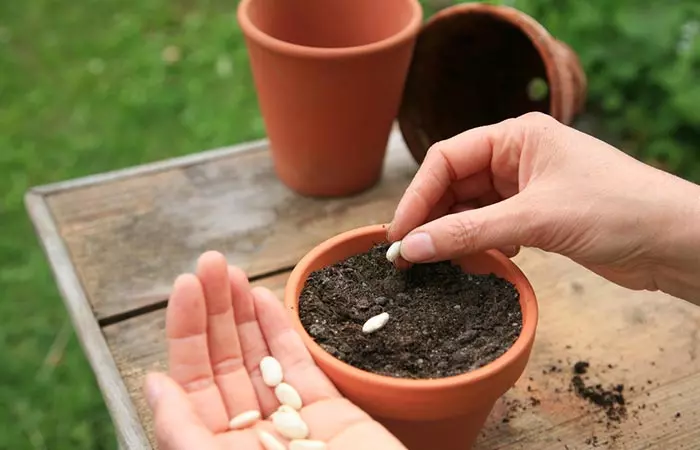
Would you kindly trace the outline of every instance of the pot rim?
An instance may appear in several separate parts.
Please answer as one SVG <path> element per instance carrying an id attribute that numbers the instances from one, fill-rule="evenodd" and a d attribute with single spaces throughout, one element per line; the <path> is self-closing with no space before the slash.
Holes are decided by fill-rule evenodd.
<path id="1" fill-rule="evenodd" d="M 305 255 L 292 271 L 285 288 L 284 304 L 292 313 L 293 325 L 314 358 L 319 358 L 327 365 L 365 383 L 384 386 L 388 388 L 430 391 L 448 389 L 458 386 L 471 385 L 492 377 L 516 363 L 521 354 L 528 352 L 535 336 L 538 319 L 538 306 L 533 288 L 526 276 L 508 257 L 496 250 L 484 251 L 506 269 L 510 278 L 517 281 L 517 286 L 520 295 L 523 320 L 523 325 L 519 336 L 507 351 L 493 361 L 477 369 L 457 375 L 435 379 L 411 379 L 386 376 L 359 369 L 336 358 L 324 350 L 307 332 L 301 323 L 296 292 L 296 287 L 305 281 L 303 274 L 313 262 L 322 254 L 344 242 L 369 235 L 377 234 L 381 231 L 386 232 L 388 224 L 379 224 L 360 227 L 338 234 L 322 242 Z"/>
<path id="2" fill-rule="evenodd" d="M 254 0 L 241 0 L 237 10 L 238 21 L 244 33 L 268 49 L 280 53 L 292 56 L 301 57 L 326 58 L 342 58 L 363 55 L 382 51 L 402 44 L 414 38 L 418 33 L 422 24 L 423 14 L 422 7 L 418 0 L 404 0 L 411 5 L 411 17 L 405 26 L 401 30 L 387 38 L 364 45 L 345 47 L 314 47 L 295 44 L 276 38 L 264 32 L 253 23 L 248 12 L 250 6 Z"/>

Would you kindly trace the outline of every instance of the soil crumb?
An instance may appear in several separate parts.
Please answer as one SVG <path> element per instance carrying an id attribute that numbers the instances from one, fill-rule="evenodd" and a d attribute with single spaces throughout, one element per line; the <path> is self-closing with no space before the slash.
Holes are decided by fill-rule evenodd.
<path id="1" fill-rule="evenodd" d="M 522 322 L 518 291 L 510 282 L 494 275 L 464 274 L 460 268 L 447 262 L 414 265 L 408 270 L 398 270 L 384 257 L 389 246 L 381 243 L 370 250 L 310 274 L 300 295 L 299 312 L 303 327 L 324 349 L 346 363 L 362 369 L 383 375 L 406 378 L 437 378 L 456 375 L 478 368 L 496 359 L 511 347 L 521 332 Z M 362 326 L 369 318 L 386 311 L 391 316 L 383 328 L 368 334 L 362 333 Z"/>

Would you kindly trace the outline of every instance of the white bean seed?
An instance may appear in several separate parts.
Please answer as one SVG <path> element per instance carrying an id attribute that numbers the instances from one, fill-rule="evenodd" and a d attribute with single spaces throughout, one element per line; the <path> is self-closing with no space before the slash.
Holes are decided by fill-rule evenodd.
<path id="1" fill-rule="evenodd" d="M 283 436 L 289 439 L 304 439 L 309 435 L 309 430 L 307 425 L 298 413 L 276 412 L 272 417 L 272 423 L 276 430 Z"/>
<path id="2" fill-rule="evenodd" d="M 375 331 L 381 328 L 386 324 L 389 319 L 389 315 L 386 311 L 382 313 L 372 317 L 365 322 L 362 329 L 363 333 L 370 333 Z"/>
<path id="3" fill-rule="evenodd" d="M 256 410 L 250 410 L 239 414 L 230 420 L 229 425 L 230 429 L 240 429 L 248 427 L 256 422 L 261 419 L 261 415 L 260 411 Z"/>
<path id="4" fill-rule="evenodd" d="M 284 382 L 277 385 L 275 389 L 275 394 L 277 398 L 282 405 L 286 405 L 297 410 L 302 409 L 302 400 L 299 394 L 294 387 Z"/>
<path id="5" fill-rule="evenodd" d="M 296 410 L 290 406 L 286 405 L 280 405 L 277 410 L 270 415 L 268 419 L 272 420 L 274 415 L 276 414 L 283 413 L 288 413 L 299 414 L 297 410 Z"/>
<path id="6" fill-rule="evenodd" d="M 283 404 L 279 406 L 277 410 L 279 412 L 287 412 L 296 413 L 297 411 L 292 407 L 288 405 L 284 404 Z"/>
<path id="7" fill-rule="evenodd" d="M 258 430 L 258 437 L 262 445 L 265 450 L 286 450 L 285 445 L 274 437 L 273 435 L 267 432 L 262 430 Z"/>
<path id="8" fill-rule="evenodd" d="M 283 371 L 281 365 L 274 357 L 264 356 L 260 362 L 260 369 L 264 383 L 268 386 L 273 387 L 277 386 L 283 379 Z"/>
<path id="9" fill-rule="evenodd" d="M 390 262 L 394 263 L 400 254 L 401 241 L 397 241 L 393 243 L 392 243 L 387 251 L 386 256 L 386 257 Z"/>
<path id="10" fill-rule="evenodd" d="M 289 450 L 326 450 L 327 446 L 325 442 L 316 440 L 292 440 L 289 445 Z"/>

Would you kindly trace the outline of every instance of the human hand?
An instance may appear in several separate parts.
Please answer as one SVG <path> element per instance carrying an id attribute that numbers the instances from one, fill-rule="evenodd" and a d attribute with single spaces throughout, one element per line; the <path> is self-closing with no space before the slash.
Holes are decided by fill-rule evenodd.
<path id="1" fill-rule="evenodd" d="M 208 252 L 199 257 L 197 275 L 185 274 L 177 278 L 167 307 L 166 330 L 168 341 L 169 375 L 154 373 L 148 375 L 145 386 L 146 396 L 154 414 L 155 432 L 159 447 L 164 450 L 215 449 L 264 450 L 255 430 L 263 430 L 272 434 L 286 446 L 288 442 L 275 432 L 270 421 L 260 420 L 252 428 L 229 431 L 229 420 L 241 412 L 256 409 L 266 418 L 280 406 L 273 389 L 263 383 L 258 363 L 265 356 L 274 356 L 283 367 L 285 381 L 297 389 L 304 405 L 300 413 L 310 430 L 309 439 L 325 441 L 330 450 L 382 449 L 395 450 L 406 448 L 381 425 L 341 395 L 321 370 L 316 366 L 298 334 L 293 329 L 281 302 L 269 290 L 262 288 L 251 289 L 245 274 L 238 268 L 228 267 L 225 259 L 220 253 Z"/>
<path id="2" fill-rule="evenodd" d="M 644 164 L 601 141 L 560 123 L 545 114 L 531 113 L 490 126 L 473 129 L 433 145 L 397 208 L 387 236 L 391 242 L 402 239 L 401 257 L 410 263 L 439 261 L 486 249 L 499 248 L 512 257 L 520 246 L 528 246 L 562 254 L 616 283 L 632 289 L 660 290 L 700 303 L 700 187 Z"/>

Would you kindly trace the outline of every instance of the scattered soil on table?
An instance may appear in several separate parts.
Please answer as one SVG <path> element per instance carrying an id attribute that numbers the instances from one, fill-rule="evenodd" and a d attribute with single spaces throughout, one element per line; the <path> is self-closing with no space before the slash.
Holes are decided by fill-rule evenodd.
<path id="1" fill-rule="evenodd" d="M 571 402 L 563 397 L 574 395 L 588 403 L 580 405 L 581 411 L 590 408 L 590 412 L 603 411 L 606 415 L 597 419 L 597 423 L 604 425 L 606 431 L 580 438 L 591 448 L 610 448 L 627 433 L 639 437 L 638 431 L 628 428 L 623 432 L 622 421 L 633 420 L 641 427 L 643 423 L 641 414 L 646 410 L 655 410 L 659 408 L 658 404 L 643 401 L 649 394 L 646 387 L 660 384 L 650 380 L 638 386 L 619 383 L 610 383 L 607 387 L 595 380 L 600 376 L 612 377 L 617 366 L 613 364 L 594 364 L 586 359 L 578 360 L 566 358 L 566 363 L 561 358 L 552 364 L 547 364 L 527 378 L 520 381 L 525 391 L 516 398 L 508 396 L 504 398 L 504 407 L 500 421 L 500 426 L 507 426 L 521 414 L 526 413 L 546 402 Z M 678 423 L 683 417 L 680 412 L 673 412 L 669 421 Z M 628 401 L 624 394 L 628 391 L 636 396 L 632 401 Z M 563 449 L 574 449 L 564 443 Z M 566 351 L 573 348 L 569 345 L 565 345 Z M 569 384 L 568 390 L 559 388 Z"/>
<path id="2" fill-rule="evenodd" d="M 327 351 L 346 363 L 365 370 L 385 375 L 406 378 L 437 378 L 455 375 L 476 369 L 496 359 L 511 347 L 521 332 L 522 322 L 518 291 L 511 283 L 494 275 L 466 274 L 448 262 L 415 265 L 407 270 L 398 270 L 384 257 L 389 245 L 377 245 L 368 252 L 350 258 L 310 274 L 300 295 L 299 310 L 301 321 L 308 333 Z M 386 311 L 391 316 L 384 328 L 368 334 L 362 333 L 362 326 L 369 318 Z"/>
<path id="3" fill-rule="evenodd" d="M 574 366 L 574 374 L 571 380 L 571 384 L 576 395 L 604 409 L 609 420 L 618 422 L 627 417 L 627 409 L 623 393 L 624 385 L 619 384 L 604 388 L 601 384 L 587 385 L 582 377 L 588 372 L 589 364 L 587 361 L 579 361 Z"/>

